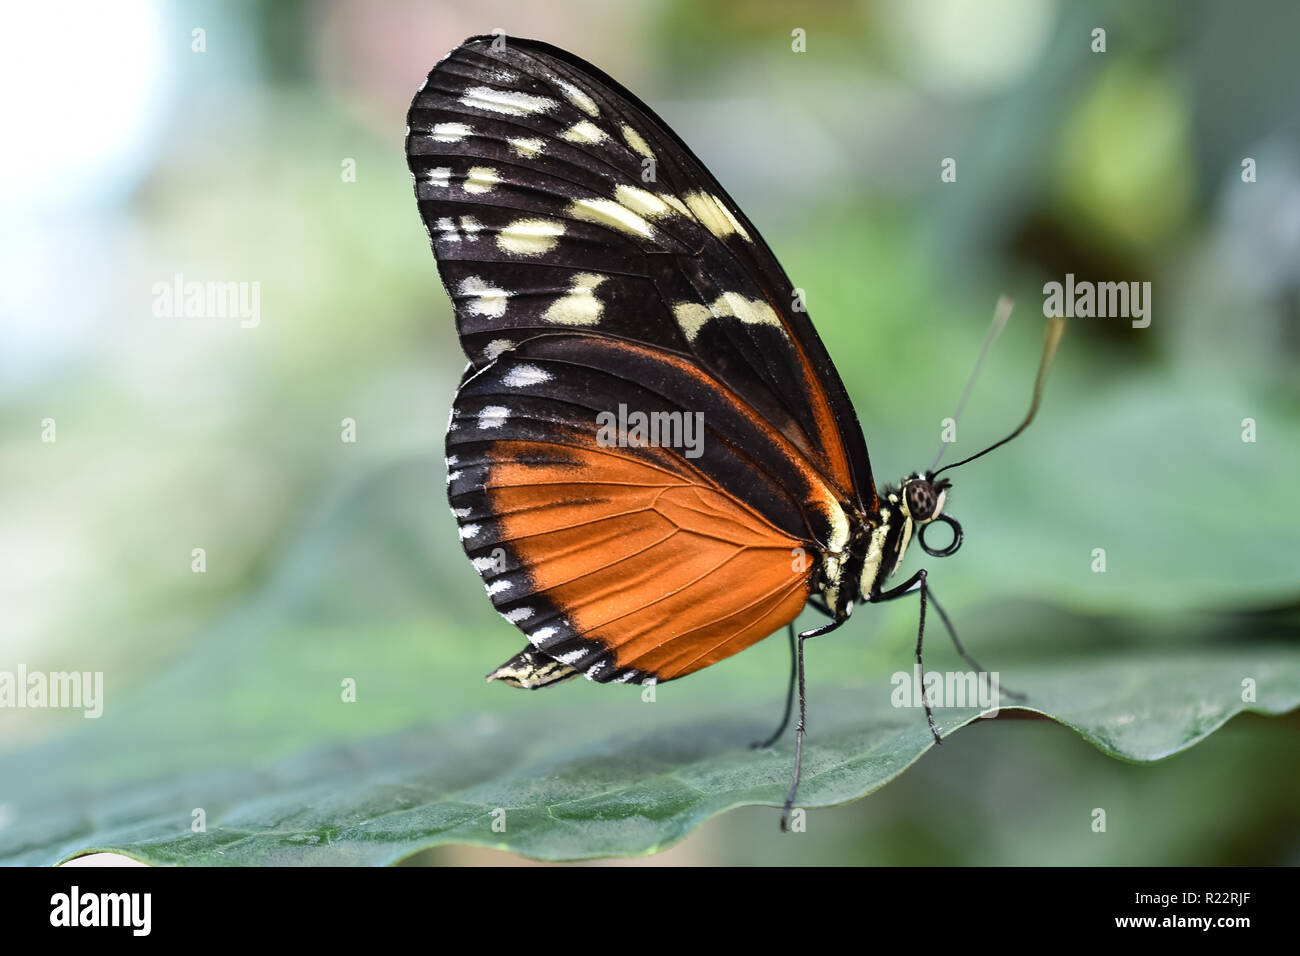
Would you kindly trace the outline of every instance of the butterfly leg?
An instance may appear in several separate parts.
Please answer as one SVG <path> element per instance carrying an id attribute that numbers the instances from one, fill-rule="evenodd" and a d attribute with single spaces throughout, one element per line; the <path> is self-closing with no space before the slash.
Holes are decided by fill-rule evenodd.
<path id="1" fill-rule="evenodd" d="M 836 629 L 849 618 L 846 617 L 835 619 L 808 631 L 799 634 L 796 643 L 796 666 L 799 708 L 799 718 L 796 729 L 795 766 L 790 790 L 782 810 L 780 824 L 783 831 L 787 830 L 789 818 L 796 796 L 802 773 L 802 747 L 806 726 L 806 704 L 804 642 L 808 639 L 828 633 Z"/>
<path id="2" fill-rule="evenodd" d="M 958 637 L 948 616 L 941 605 L 934 596 L 932 590 L 927 583 L 926 588 L 929 598 L 950 636 L 960 656 L 978 673 L 988 673 L 967 651 Z M 1014 699 L 1023 701 L 1027 699 L 1027 695 L 1000 685 L 1000 692 Z"/>
<path id="3" fill-rule="evenodd" d="M 871 603 L 879 603 L 899 598 L 915 590 L 919 590 L 920 600 L 920 608 L 916 649 L 915 655 L 918 668 L 924 673 L 922 654 L 928 591 L 926 569 L 921 569 L 901 584 L 877 595 L 871 599 Z M 923 693 L 922 699 L 925 715 L 936 744 L 942 743 L 942 737 L 934 719 L 933 712 L 927 695 Z"/>
<path id="4" fill-rule="evenodd" d="M 796 633 L 792 621 L 787 627 L 789 643 L 791 665 L 783 716 L 781 721 L 774 733 L 764 740 L 751 744 L 752 749 L 765 749 L 772 746 L 784 733 L 789 724 L 792 712 L 794 693 L 798 670 L 796 650 Z"/>

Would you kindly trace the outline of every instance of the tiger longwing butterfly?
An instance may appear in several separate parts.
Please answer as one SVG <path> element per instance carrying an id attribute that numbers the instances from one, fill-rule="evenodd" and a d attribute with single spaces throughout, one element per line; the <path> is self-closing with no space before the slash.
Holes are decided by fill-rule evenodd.
<path id="1" fill-rule="evenodd" d="M 778 737 L 788 725 L 796 683 L 799 705 L 794 776 L 781 820 L 784 826 L 798 789 L 805 722 L 803 641 L 841 626 L 857 603 L 879 603 L 919 590 L 922 634 L 928 590 L 925 569 L 887 589 L 915 531 L 930 555 L 951 555 L 961 543 L 960 525 L 943 513 L 950 482 L 929 468 L 877 492 L 861 427 L 840 378 L 782 268 L 758 232 L 683 141 L 645 104 L 599 69 L 549 44 L 497 35 L 470 38 L 436 65 L 410 105 L 406 148 L 416 196 L 469 362 L 454 401 L 446 437 L 448 494 L 461 541 L 498 612 L 527 636 L 527 647 L 488 675 L 518 688 L 546 688 L 580 674 L 600 683 L 655 683 L 687 676 L 787 627 L 792 649 L 791 681 Z M 1029 415 L 1008 441 L 1031 421 L 1061 326 L 1052 325 Z M 796 637 L 792 622 L 809 603 L 830 620 Z M 955 537 L 943 550 L 925 546 L 924 528 L 946 522 Z M 701 423 L 699 440 L 684 452 L 681 438 L 693 423 Z M 673 441 L 649 440 L 644 424 L 660 425 Z"/>

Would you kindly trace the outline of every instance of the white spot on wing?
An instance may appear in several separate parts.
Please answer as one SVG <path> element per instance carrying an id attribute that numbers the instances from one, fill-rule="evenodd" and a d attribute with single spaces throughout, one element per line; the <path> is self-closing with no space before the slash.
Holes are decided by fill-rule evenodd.
<path id="1" fill-rule="evenodd" d="M 750 236 L 735 216 L 722 200 L 711 194 L 698 191 L 685 194 L 684 201 L 696 219 L 717 238 L 724 238 L 730 234 L 734 233 L 749 241 Z"/>
<path id="2" fill-rule="evenodd" d="M 511 340 L 505 339 L 496 339 L 489 342 L 484 351 L 484 357 L 486 361 L 494 361 L 504 352 L 512 348 L 514 344 Z"/>
<path id="3" fill-rule="evenodd" d="M 450 183 L 451 168 L 447 167 L 434 167 L 427 171 L 426 178 L 429 185 L 435 187 L 448 187 Z"/>
<path id="4" fill-rule="evenodd" d="M 564 224 L 552 220 L 540 219 L 520 219 L 511 223 L 499 232 L 497 238 L 497 246 L 505 251 L 520 255 L 541 255 L 553 248 L 564 231 Z"/>
<path id="5" fill-rule="evenodd" d="M 557 83 L 570 103 L 594 118 L 599 115 L 600 111 L 594 100 L 585 92 L 576 86 L 563 80 L 558 80 Z"/>
<path id="6" fill-rule="evenodd" d="M 509 370 L 503 379 L 503 384 L 509 387 L 518 388 L 545 383 L 553 379 L 550 374 L 534 365 L 528 364 L 521 364 Z"/>
<path id="7" fill-rule="evenodd" d="M 628 125 L 621 126 L 621 132 L 625 141 L 632 150 L 647 158 L 654 158 L 654 153 L 644 139 L 635 129 Z"/>
<path id="8" fill-rule="evenodd" d="M 503 613 L 502 615 L 508 622 L 516 624 L 530 618 L 534 615 L 534 610 L 530 607 L 519 607 Z"/>
<path id="9" fill-rule="evenodd" d="M 485 585 L 485 589 L 488 596 L 493 596 L 499 593 L 513 588 L 513 583 L 506 579 L 499 579 Z"/>
<path id="10" fill-rule="evenodd" d="M 458 530 L 459 536 L 461 540 L 469 540 L 473 538 L 478 534 L 481 527 L 477 524 L 462 525 Z"/>
<path id="11" fill-rule="evenodd" d="M 693 342 L 704 324 L 711 318 L 712 314 L 707 307 L 701 304 L 692 302 L 682 302 L 673 307 L 674 315 L 688 341 Z"/>
<path id="12" fill-rule="evenodd" d="M 631 235 L 649 238 L 652 234 L 652 229 L 648 222 L 634 211 L 613 199 L 583 199 L 570 204 L 566 211 L 571 215 L 583 220 L 612 228 Z"/>
<path id="13" fill-rule="evenodd" d="M 557 629 L 553 627 L 544 627 L 528 635 L 530 643 L 537 646 L 557 633 Z"/>
<path id="14" fill-rule="evenodd" d="M 498 172 L 491 167 L 477 166 L 470 169 L 463 185 L 465 191 L 472 194 L 481 194 L 489 192 L 500 180 Z"/>
<path id="15" fill-rule="evenodd" d="M 501 428 L 509 416 L 509 410 L 502 406 L 486 406 L 478 414 L 478 429 L 483 430 Z"/>
<path id="16" fill-rule="evenodd" d="M 471 128 L 462 122 L 437 123 L 433 128 L 431 135 L 435 141 L 446 143 L 452 143 L 460 141 L 472 133 Z"/>
<path id="17" fill-rule="evenodd" d="M 561 134 L 561 138 L 572 143 L 588 145 L 598 144 L 606 138 L 606 133 L 593 123 L 586 120 L 576 123 Z"/>
<path id="18" fill-rule="evenodd" d="M 467 297 L 463 307 L 471 314 L 492 318 L 499 318 L 505 314 L 509 292 L 493 286 L 478 276 L 468 276 L 460 282 L 457 290 L 460 297 Z"/>
<path id="19" fill-rule="evenodd" d="M 664 199 L 646 190 L 637 187 L 619 184 L 615 190 L 615 198 L 622 205 L 635 213 L 653 218 L 658 218 L 668 214 L 674 209 Z"/>
<path id="20" fill-rule="evenodd" d="M 466 89 L 460 100 L 463 105 L 482 110 L 515 116 L 528 116 L 547 111 L 557 106 L 558 102 L 552 99 L 515 91 L 500 90 L 482 86 Z"/>
<path id="21" fill-rule="evenodd" d="M 542 152 L 546 143 L 540 138 L 519 137 L 521 138 L 511 138 L 507 140 L 509 147 L 518 155 L 525 158 L 533 158 Z"/>
<path id="22" fill-rule="evenodd" d="M 673 308 L 674 315 L 688 340 L 693 341 L 710 318 L 735 318 L 747 324 L 761 324 L 783 329 L 783 325 L 779 316 L 767 302 L 761 299 L 749 299 L 738 293 L 728 292 L 718 297 L 711 306 L 707 307 L 699 303 L 691 302 L 677 303 Z"/>
<path id="23" fill-rule="evenodd" d="M 551 322 L 569 325 L 588 326 L 598 324 L 603 310 L 603 305 L 594 293 L 597 286 L 605 280 L 606 276 L 593 273 L 580 273 L 575 275 L 569 291 L 549 306 L 543 315 L 544 319 Z"/>

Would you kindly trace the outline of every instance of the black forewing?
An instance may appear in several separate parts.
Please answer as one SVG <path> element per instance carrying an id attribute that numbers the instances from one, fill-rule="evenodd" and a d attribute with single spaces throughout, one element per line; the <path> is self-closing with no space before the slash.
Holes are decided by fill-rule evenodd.
<path id="1" fill-rule="evenodd" d="M 545 43 L 511 38 L 483 37 L 466 41 L 434 68 L 410 109 L 407 150 L 419 204 L 444 282 L 455 305 L 462 345 L 478 369 L 534 336 L 572 331 L 634 341 L 693 359 L 803 452 L 846 502 L 855 499 L 867 513 L 875 511 L 875 492 L 864 440 L 841 380 L 805 312 L 793 309 L 793 287 L 759 233 L 689 149 L 649 107 L 592 65 Z"/>

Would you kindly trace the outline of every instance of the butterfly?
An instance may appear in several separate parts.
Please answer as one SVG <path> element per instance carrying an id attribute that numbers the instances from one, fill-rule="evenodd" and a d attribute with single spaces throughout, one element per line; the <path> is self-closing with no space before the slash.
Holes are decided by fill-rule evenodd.
<path id="1" fill-rule="evenodd" d="M 785 827 L 799 787 L 806 720 L 804 642 L 842 626 L 859 603 L 880 603 L 919 591 L 922 635 L 930 590 L 925 569 L 890 587 L 915 534 L 928 555 L 949 556 L 962 544 L 961 526 L 946 512 L 949 478 L 931 467 L 878 490 L 854 407 L 791 282 L 758 231 L 677 134 L 648 106 L 598 68 L 552 45 L 498 34 L 470 38 L 437 63 L 415 96 L 408 115 L 406 152 L 418 203 L 468 362 L 451 410 L 446 439 L 448 497 L 463 546 L 497 611 L 527 637 L 527 646 L 487 676 L 515 687 L 537 690 L 581 675 L 600 683 L 652 684 L 688 676 L 786 628 L 793 658 L 783 720 L 767 747 L 787 728 L 798 687 L 794 775 L 781 818 Z M 1007 442 L 1033 420 L 1060 326 L 1051 325 L 1029 415 Z M 792 624 L 807 605 L 822 612 L 827 622 L 797 635 Z M 925 533 L 939 523 L 953 535 L 943 548 L 926 545 Z M 927 700 L 925 714 L 936 741 L 940 736 Z"/>

